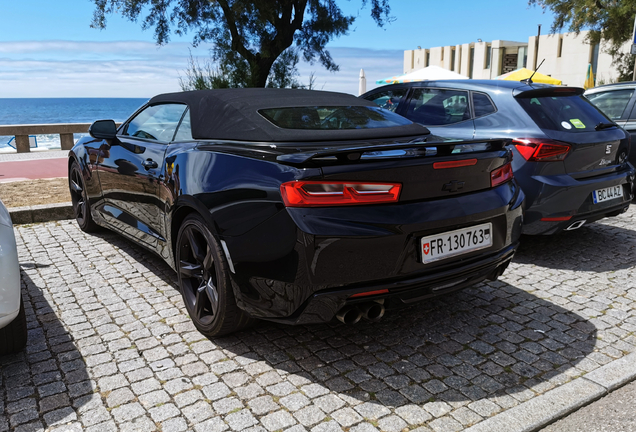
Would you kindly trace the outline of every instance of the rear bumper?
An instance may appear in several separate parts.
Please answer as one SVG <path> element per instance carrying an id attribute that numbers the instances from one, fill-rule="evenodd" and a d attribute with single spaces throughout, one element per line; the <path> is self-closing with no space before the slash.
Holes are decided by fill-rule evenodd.
<path id="1" fill-rule="evenodd" d="M 416 302 L 471 286 L 488 278 L 495 279 L 504 272 L 512 259 L 517 248 L 518 241 L 503 250 L 491 255 L 451 269 L 422 276 L 371 285 L 318 292 L 312 295 L 293 315 L 283 318 L 265 318 L 276 322 L 295 325 L 327 322 L 333 319 L 338 311 L 348 305 L 358 305 L 374 301 L 382 300 L 404 304 L 408 304 Z M 351 295 L 379 290 L 388 290 L 389 293 L 350 299 Z"/>
<path id="2" fill-rule="evenodd" d="M 583 180 L 577 180 L 568 175 L 540 176 L 532 176 L 526 177 L 519 175 L 518 180 L 527 197 L 527 209 L 524 219 L 523 234 L 532 235 L 545 235 L 554 234 L 566 229 L 576 222 L 582 221 L 589 223 L 606 217 L 615 216 L 627 210 L 631 201 L 634 197 L 634 168 L 629 165 L 626 169 L 610 174 Z M 624 196 L 600 203 L 594 204 L 592 195 L 593 191 L 622 184 Z M 558 219 L 564 219 L 570 217 L 566 220 L 546 221 L 543 218 Z"/>
<path id="3" fill-rule="evenodd" d="M 367 206 L 356 208 L 285 209 L 250 232 L 236 238 L 224 237 L 236 272 L 231 275 L 237 305 L 255 318 L 276 320 L 293 324 L 329 321 L 352 293 L 365 292 L 376 289 L 389 289 L 391 298 L 397 296 L 406 303 L 472 285 L 490 277 L 494 278 L 504 270 L 513 255 L 522 230 L 524 194 L 514 181 L 494 189 L 442 199 L 387 206 Z M 490 247 L 428 264 L 422 264 L 420 238 L 477 225 L 492 222 L 493 243 Z M 267 233 L 277 233 L 276 238 L 268 237 Z"/>

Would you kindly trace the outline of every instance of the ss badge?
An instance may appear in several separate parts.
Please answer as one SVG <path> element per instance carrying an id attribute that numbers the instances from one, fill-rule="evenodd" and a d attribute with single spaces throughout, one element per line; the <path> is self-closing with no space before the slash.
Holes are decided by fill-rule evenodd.
<path id="1" fill-rule="evenodd" d="M 606 145 L 606 149 L 605 154 L 611 154 L 611 150 L 612 146 L 610 143 L 610 145 Z"/>

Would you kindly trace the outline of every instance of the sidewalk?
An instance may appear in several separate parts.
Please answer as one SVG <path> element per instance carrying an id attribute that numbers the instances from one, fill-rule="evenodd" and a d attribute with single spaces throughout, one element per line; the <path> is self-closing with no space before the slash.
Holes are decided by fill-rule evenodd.
<path id="1" fill-rule="evenodd" d="M 53 151 L 26 153 L 6 153 L 0 154 L 0 183 L 5 182 L 63 177 L 67 177 L 67 163 L 68 151 L 54 150 Z"/>

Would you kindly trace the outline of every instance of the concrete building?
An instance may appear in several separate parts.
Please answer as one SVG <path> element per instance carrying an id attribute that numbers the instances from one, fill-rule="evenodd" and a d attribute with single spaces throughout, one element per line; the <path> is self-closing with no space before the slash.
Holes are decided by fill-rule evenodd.
<path id="1" fill-rule="evenodd" d="M 543 35 L 539 37 L 531 36 L 527 43 L 499 40 L 488 42 L 479 41 L 460 45 L 411 50 L 404 51 L 404 61 L 403 72 L 407 73 L 431 65 L 437 65 L 475 79 L 493 79 L 502 74 L 524 67 L 532 70 L 545 59 L 539 70 L 542 73 L 563 81 L 564 85 L 583 86 L 586 76 L 588 64 L 592 64 L 597 84 L 615 82 L 618 72 L 611 66 L 612 58 L 607 52 L 604 45 L 593 45 L 586 42 L 585 38 L 588 32 L 582 32 L 577 35 L 573 33 Z M 623 49 L 628 53 L 632 43 L 626 43 Z"/>

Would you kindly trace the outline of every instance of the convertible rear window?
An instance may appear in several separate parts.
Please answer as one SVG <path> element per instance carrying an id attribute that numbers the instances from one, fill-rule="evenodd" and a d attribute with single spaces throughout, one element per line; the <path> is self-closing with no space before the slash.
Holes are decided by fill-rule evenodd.
<path id="1" fill-rule="evenodd" d="M 541 129 L 554 130 L 564 132 L 587 132 L 595 130 L 595 126 L 601 123 L 608 123 L 609 121 L 600 111 L 585 98 L 577 95 L 578 96 L 552 96 L 542 97 L 516 98 L 520 104 Z"/>
<path id="2" fill-rule="evenodd" d="M 259 111 L 262 116 L 275 125 L 281 128 L 288 129 L 330 130 L 363 129 L 384 128 L 408 125 L 413 123 L 409 120 L 382 108 L 365 106 L 340 106 L 336 107 L 322 106 L 314 106 L 312 107 L 294 107 L 263 109 Z"/>

